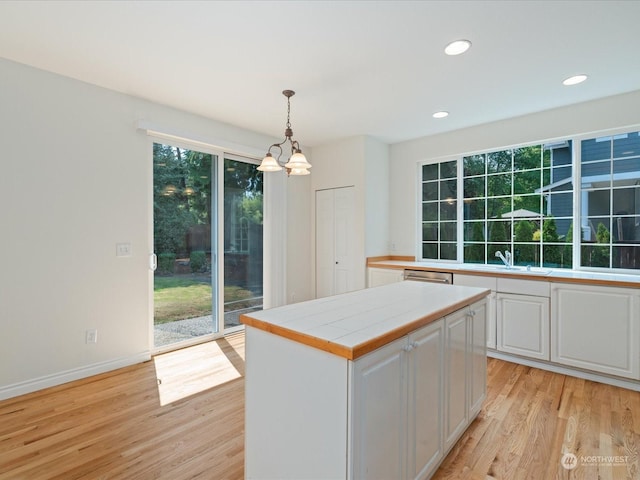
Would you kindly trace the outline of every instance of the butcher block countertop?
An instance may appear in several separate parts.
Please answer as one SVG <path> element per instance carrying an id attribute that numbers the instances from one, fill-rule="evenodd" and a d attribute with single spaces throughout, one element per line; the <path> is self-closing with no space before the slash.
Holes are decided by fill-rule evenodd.
<path id="1" fill-rule="evenodd" d="M 245 324 L 351 360 L 356 359 L 417 329 L 484 298 L 491 290 L 479 288 L 434 284 L 422 282 L 405 281 L 275 308 L 241 315 L 240 320 Z"/>

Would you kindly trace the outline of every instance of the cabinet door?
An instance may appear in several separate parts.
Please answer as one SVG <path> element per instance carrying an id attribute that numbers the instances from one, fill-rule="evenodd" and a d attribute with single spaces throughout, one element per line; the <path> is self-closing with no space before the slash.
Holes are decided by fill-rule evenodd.
<path id="1" fill-rule="evenodd" d="M 405 477 L 406 454 L 406 414 L 407 410 L 406 361 L 407 353 L 403 350 L 407 345 L 406 336 L 355 361 L 353 372 L 353 401 L 350 408 L 353 413 L 352 434 L 353 473 L 350 478 L 359 479 L 401 479 Z"/>
<path id="2" fill-rule="evenodd" d="M 545 297 L 497 293 L 497 350 L 505 352 L 542 360 L 550 360 L 549 347 L 549 299 Z"/>
<path id="3" fill-rule="evenodd" d="M 477 287 L 491 289 L 491 294 L 487 297 L 486 312 L 486 344 L 487 348 L 496 349 L 496 299 L 497 279 L 494 277 L 489 277 L 473 275 L 454 274 L 454 285 Z"/>
<path id="4" fill-rule="evenodd" d="M 617 288 L 580 285 L 553 285 L 552 290 L 552 361 L 567 365 L 629 378 L 640 379 L 640 320 L 639 301 L 640 295 L 637 290 Z"/>
<path id="5" fill-rule="evenodd" d="M 399 282 L 403 280 L 403 271 L 401 270 L 390 269 L 380 268 L 368 268 L 368 280 L 367 285 L 369 288 Z"/>
<path id="6" fill-rule="evenodd" d="M 445 397 L 444 402 L 445 424 L 445 452 L 451 446 L 466 427 L 468 422 L 467 393 L 468 366 L 467 357 L 467 320 L 468 312 L 466 308 L 445 317 Z"/>
<path id="7" fill-rule="evenodd" d="M 408 465 L 407 478 L 413 479 L 426 478 L 433 471 L 443 455 L 442 419 L 443 415 L 443 356 L 444 336 L 443 321 L 437 321 L 415 332 L 409 336 L 410 353 L 408 359 Z"/>
<path id="8" fill-rule="evenodd" d="M 470 307 L 470 319 L 469 323 L 470 337 L 471 341 L 469 355 L 470 366 L 469 393 L 469 411 L 470 419 L 476 416 L 479 412 L 486 395 L 486 378 L 487 374 L 486 345 L 487 343 L 485 338 L 486 326 L 487 302 L 483 301 L 475 304 Z"/>

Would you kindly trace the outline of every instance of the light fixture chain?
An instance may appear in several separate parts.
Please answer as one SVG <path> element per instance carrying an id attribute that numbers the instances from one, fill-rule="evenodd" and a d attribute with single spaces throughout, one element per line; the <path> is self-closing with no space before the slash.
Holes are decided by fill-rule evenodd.
<path id="1" fill-rule="evenodd" d="M 290 97 L 287 97 L 287 101 L 288 105 L 287 110 L 287 122 L 286 126 L 287 128 L 291 128 L 290 117 Z"/>

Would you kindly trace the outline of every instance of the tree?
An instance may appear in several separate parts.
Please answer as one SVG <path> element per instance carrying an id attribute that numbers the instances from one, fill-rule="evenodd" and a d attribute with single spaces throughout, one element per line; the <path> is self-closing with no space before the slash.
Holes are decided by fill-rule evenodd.
<path id="1" fill-rule="evenodd" d="M 573 228 L 574 222 L 570 222 L 567 233 L 565 237 L 565 245 L 563 249 L 562 255 L 561 268 L 572 268 L 572 258 L 573 248 L 572 244 L 573 240 Z"/>
<path id="2" fill-rule="evenodd" d="M 597 245 L 591 246 L 590 262 L 590 266 L 599 267 L 610 267 L 610 256 L 609 245 L 611 237 L 608 229 L 603 223 L 599 223 L 596 232 L 596 241 Z"/>
<path id="3" fill-rule="evenodd" d="M 464 261 L 471 263 L 485 263 L 484 229 L 484 222 L 474 222 L 472 227 L 471 238 L 471 242 L 482 242 L 480 243 L 473 243 L 465 245 L 464 254 Z"/>
<path id="4" fill-rule="evenodd" d="M 496 252 L 509 248 L 507 244 L 510 236 L 507 235 L 506 222 L 498 221 L 489 223 L 489 243 L 487 251 L 488 258 L 488 262 L 494 261 Z"/>
<path id="5" fill-rule="evenodd" d="M 542 230 L 543 254 L 544 265 L 547 266 L 557 267 L 561 266 L 561 262 L 562 256 L 561 254 L 563 246 L 557 245 L 559 238 L 557 231 L 557 226 L 554 217 L 550 216 L 544 218 Z"/>
<path id="6" fill-rule="evenodd" d="M 557 226 L 555 220 L 553 216 L 545 217 L 543 222 L 542 235 L 543 242 L 548 243 L 558 243 L 559 239 L 557 231 Z"/>
<path id="7" fill-rule="evenodd" d="M 536 249 L 535 245 L 524 243 L 527 242 L 533 242 L 534 224 L 527 220 L 519 220 L 514 227 L 514 258 L 519 263 L 531 264 L 536 262 L 536 257 L 535 253 Z"/>
<path id="8" fill-rule="evenodd" d="M 153 150 L 154 204 L 154 250 L 159 253 L 185 254 L 186 248 L 186 241 L 185 232 L 193 221 L 192 214 L 184 203 L 184 191 L 186 187 L 187 164 L 181 150 L 170 146 L 154 143 Z"/>
<path id="9" fill-rule="evenodd" d="M 208 228 L 212 223 L 212 177 L 213 155 L 163 144 L 153 143 L 154 205 L 154 250 L 159 253 L 170 253 L 180 256 L 188 256 L 195 240 L 199 249 L 210 248 Z"/>

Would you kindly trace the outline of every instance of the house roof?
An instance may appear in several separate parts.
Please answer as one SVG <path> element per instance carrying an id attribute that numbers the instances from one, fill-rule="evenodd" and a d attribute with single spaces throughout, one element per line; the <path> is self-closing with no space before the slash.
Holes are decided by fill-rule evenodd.
<path id="1" fill-rule="evenodd" d="M 640 83 L 640 37 L 637 26 L 640 10 L 639 1 L 372 1 L 348 0 L 331 2 L 311 1 L 4 1 L 0 2 L 0 57 L 15 61 L 277 137 L 283 136 L 287 103 L 280 91 L 293 88 L 297 93 L 291 100 L 291 121 L 296 138 L 304 145 L 312 146 L 355 135 L 370 135 L 392 143 L 637 90 Z M 442 53 L 447 42 L 463 38 L 472 41 L 471 50 L 452 58 Z M 590 75 L 585 83 L 571 87 L 562 86 L 562 80 L 579 72 Z M 431 114 L 442 109 L 450 112 L 449 117 L 436 121 Z"/>

